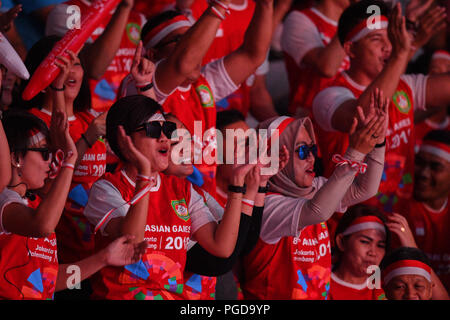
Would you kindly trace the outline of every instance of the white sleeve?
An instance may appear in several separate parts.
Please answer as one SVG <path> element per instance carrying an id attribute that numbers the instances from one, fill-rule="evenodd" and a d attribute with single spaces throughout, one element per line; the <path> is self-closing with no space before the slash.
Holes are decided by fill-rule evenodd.
<path id="1" fill-rule="evenodd" d="M 343 103 L 348 100 L 355 99 L 354 94 L 348 89 L 344 87 L 329 87 L 319 92 L 316 96 L 313 101 L 313 115 L 316 121 L 321 127 L 324 130 L 332 132 L 336 132 L 331 123 L 332 117 L 337 108 Z"/>
<path id="2" fill-rule="evenodd" d="M 155 64 L 155 71 L 153 75 L 153 81 L 152 79 L 153 84 L 153 88 L 155 93 L 156 101 L 160 104 L 162 105 L 170 95 L 174 93 L 177 89 L 178 88 L 173 89 L 169 94 L 163 93 L 159 88 L 156 81 L 156 74 L 158 71 L 158 66 L 164 59 L 160 60 Z"/>
<path id="3" fill-rule="evenodd" d="M 216 102 L 221 100 L 237 90 L 240 87 L 234 83 L 228 74 L 224 65 L 224 58 L 222 58 L 207 64 L 202 68 L 201 73 L 206 79 L 212 91 L 214 99 Z"/>
<path id="4" fill-rule="evenodd" d="M 268 52 L 264 61 L 256 70 L 254 74 L 257 75 L 264 75 L 268 73 L 269 72 L 269 68 L 270 66 L 268 58 L 269 56 L 269 52 Z"/>
<path id="5" fill-rule="evenodd" d="M 316 25 L 304 14 L 298 11 L 291 11 L 283 23 L 283 31 L 281 39 L 281 44 L 282 50 L 288 54 L 299 66 L 306 53 L 315 48 L 324 47 L 323 43 Z"/>
<path id="6" fill-rule="evenodd" d="M 224 212 L 224 208 L 219 204 L 215 198 L 208 193 L 209 192 L 204 191 L 205 198 L 206 200 L 206 204 L 210 210 L 212 214 L 217 222 L 221 220 L 223 220 L 222 219 Z"/>
<path id="7" fill-rule="evenodd" d="M 4 232 L 8 233 L 6 232 L 8 231 L 4 229 L 2 220 L 4 208 L 10 204 L 13 203 L 18 203 L 24 205 L 25 205 L 25 203 L 18 193 L 15 192 L 6 188 L 0 193 L 0 234 Z"/>
<path id="8" fill-rule="evenodd" d="M 203 226 L 208 223 L 212 222 L 216 222 L 212 214 L 209 209 L 206 205 L 203 199 L 195 190 L 191 185 L 191 195 L 188 206 L 188 209 L 191 220 L 191 236 Z"/>
<path id="9" fill-rule="evenodd" d="M 293 198 L 280 195 L 270 195 L 266 197 L 260 234 L 260 239 L 269 244 L 277 243 L 281 238 L 289 236 L 298 236 L 300 231 L 298 229 L 300 214 L 302 208 L 307 199 Z M 273 209 L 278 209 L 281 204 L 283 208 L 283 211 Z"/>
<path id="10" fill-rule="evenodd" d="M 413 93 L 413 104 L 415 110 L 426 110 L 426 90 L 428 75 L 418 74 L 406 74 L 401 76 L 401 79 L 407 83 L 411 89 Z"/>
<path id="11" fill-rule="evenodd" d="M 111 219 L 119 217 L 125 217 L 130 207 L 122 197 L 120 192 L 113 184 L 106 180 L 102 179 L 93 184 L 89 196 L 88 202 L 84 210 L 84 214 L 92 225 L 97 226 L 98 224 L 109 210 L 117 208 L 105 221 L 101 227 L 100 230 L 103 235 L 108 235 L 103 231 Z"/>

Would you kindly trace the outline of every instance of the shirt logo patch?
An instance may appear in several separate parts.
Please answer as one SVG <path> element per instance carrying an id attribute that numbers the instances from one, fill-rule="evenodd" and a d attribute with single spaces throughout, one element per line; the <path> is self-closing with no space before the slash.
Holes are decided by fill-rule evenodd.
<path id="1" fill-rule="evenodd" d="M 201 85 L 196 88 L 196 90 L 198 95 L 201 103 L 204 108 L 210 108 L 214 106 L 214 101 L 212 93 L 209 87 L 205 85 Z"/>
<path id="2" fill-rule="evenodd" d="M 129 40 L 133 43 L 137 45 L 139 44 L 141 29 L 141 28 L 138 24 L 134 23 L 128 23 L 126 27 L 126 32 Z"/>
<path id="3" fill-rule="evenodd" d="M 180 200 L 173 200 L 171 201 L 171 205 L 177 216 L 181 219 L 185 221 L 188 221 L 190 218 L 187 205 L 185 200 L 184 198 Z"/>
<path id="4" fill-rule="evenodd" d="M 411 103 L 409 98 L 407 94 L 403 91 L 397 91 L 393 96 L 393 101 L 398 110 L 402 113 L 407 114 L 408 114 L 411 108 Z"/>

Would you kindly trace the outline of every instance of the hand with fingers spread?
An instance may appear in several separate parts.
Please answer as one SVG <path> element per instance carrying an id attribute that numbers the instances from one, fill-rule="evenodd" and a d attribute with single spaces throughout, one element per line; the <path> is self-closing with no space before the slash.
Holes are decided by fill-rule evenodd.
<path id="1" fill-rule="evenodd" d="M 125 235 L 118 238 L 109 244 L 103 251 L 104 261 L 105 265 L 112 266 L 122 266 L 135 263 L 141 259 L 147 248 L 148 244 L 146 240 L 138 243 L 133 243 L 134 236 L 129 235 Z"/>
<path id="2" fill-rule="evenodd" d="M 400 241 L 401 246 L 412 247 L 417 247 L 413 234 L 405 217 L 397 213 L 392 213 L 387 215 L 387 220 L 386 225 L 392 233 L 396 234 Z"/>
<path id="3" fill-rule="evenodd" d="M 389 38 L 392 45 L 392 55 L 390 56 L 395 56 L 403 54 L 409 55 L 412 48 L 412 37 L 408 32 L 406 28 L 406 22 L 405 17 L 402 16 L 402 11 L 400 3 L 397 3 L 392 12 L 389 18 L 388 33 Z"/>
<path id="4" fill-rule="evenodd" d="M 376 116 L 384 118 L 384 126 L 381 135 L 375 134 L 374 137 L 376 139 L 376 144 L 382 144 L 385 139 L 389 122 L 389 109 L 390 99 L 384 97 L 383 91 L 376 88 L 371 93 L 369 108 L 366 116 L 363 110 L 359 105 L 357 108 L 357 115 L 358 127 L 360 128 L 368 125 L 371 119 Z"/>
<path id="5" fill-rule="evenodd" d="M 130 164 L 137 168 L 138 173 L 146 176 L 150 176 L 151 172 L 151 165 L 149 159 L 140 152 L 135 146 L 130 136 L 127 135 L 123 127 L 124 126 L 119 126 L 118 135 L 118 143 L 120 150 L 122 154 Z"/>
<path id="6" fill-rule="evenodd" d="M 413 44 L 416 49 L 418 49 L 423 46 L 436 34 L 440 32 L 445 29 L 446 25 L 446 10 L 445 8 L 437 6 L 427 11 L 421 16 L 419 18 L 418 23 L 418 27 L 415 35 Z"/>
<path id="7" fill-rule="evenodd" d="M 407 4 L 405 10 L 405 15 L 407 19 L 413 22 L 416 22 L 430 7 L 433 4 L 434 0 L 410 0 Z"/>
<path id="8" fill-rule="evenodd" d="M 349 134 L 349 145 L 354 149 L 364 154 L 368 154 L 375 146 L 382 136 L 384 137 L 386 131 L 385 129 L 386 117 L 383 115 L 374 114 L 371 118 L 366 124 L 361 127 L 362 128 L 357 129 L 358 121 L 356 117 L 353 118 L 353 122 Z"/>

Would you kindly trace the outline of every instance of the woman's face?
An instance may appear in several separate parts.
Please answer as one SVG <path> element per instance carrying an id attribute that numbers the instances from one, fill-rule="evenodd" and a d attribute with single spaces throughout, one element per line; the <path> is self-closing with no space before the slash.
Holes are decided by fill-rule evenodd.
<path id="1" fill-rule="evenodd" d="M 141 130 L 132 133 L 131 137 L 136 148 L 145 156 L 149 159 L 151 166 L 151 172 L 159 172 L 163 171 L 167 169 L 169 163 L 170 147 L 170 140 L 161 131 L 161 136 L 157 139 L 146 136 L 145 130 Z M 163 120 L 158 123 L 162 124 Z"/>
<path id="2" fill-rule="evenodd" d="M 431 300 L 432 296 L 432 292 L 433 284 L 429 282 L 426 278 L 420 275 L 400 275 L 395 277 L 389 281 L 388 285 L 383 288 L 386 294 L 387 300 Z"/>
<path id="3" fill-rule="evenodd" d="M 303 145 L 310 145 L 313 143 L 312 139 L 306 129 L 303 126 L 298 132 L 294 147 L 294 154 L 292 155 L 295 178 L 295 183 L 300 187 L 308 187 L 312 185 L 313 180 L 315 176 L 314 169 L 314 164 L 315 160 L 314 156 L 311 151 L 308 156 L 305 160 L 301 160 L 298 153 L 299 147 Z"/>
<path id="4" fill-rule="evenodd" d="M 185 178 L 193 173 L 194 151 L 194 145 L 192 140 L 189 135 L 184 136 L 178 135 L 178 137 L 170 141 L 171 145 L 171 148 L 169 160 L 169 164 L 167 169 L 164 173 L 168 175 L 174 175 L 181 178 Z M 166 118 L 167 120 L 176 123 L 178 129 L 183 129 L 187 131 L 186 127 L 175 117 Z M 184 154 L 189 150 L 185 150 L 181 147 L 186 143 L 184 142 L 190 143 L 191 147 L 190 150 L 190 154 Z M 189 141 L 184 141 L 184 139 L 190 139 Z"/>
<path id="5" fill-rule="evenodd" d="M 361 277 L 368 276 L 367 268 L 372 265 L 378 266 L 385 254 L 386 242 L 386 237 L 384 233 L 379 230 L 373 229 L 368 229 L 357 232 L 350 235 L 343 240 L 342 246 L 338 246 L 343 253 L 341 259 L 341 263 L 340 267 L 346 268 L 352 272 L 356 276 Z"/>
<path id="6" fill-rule="evenodd" d="M 51 156 L 48 160 L 44 160 L 43 156 L 41 152 L 37 151 L 28 150 L 24 156 L 19 156 L 19 163 L 20 167 L 13 166 L 17 169 L 17 172 L 20 176 L 22 182 L 26 183 L 28 189 L 38 189 L 44 187 L 45 180 L 48 176 L 50 170 Z M 38 143 L 34 145 L 30 146 L 30 148 L 45 148 L 49 147 L 45 138 Z"/>
<path id="7" fill-rule="evenodd" d="M 75 99 L 79 93 L 82 84 L 84 71 L 81 65 L 79 58 L 77 57 L 73 65 L 65 82 L 65 86 L 66 88 L 64 92 L 65 94 L 65 98 L 69 100 L 75 100 Z"/>

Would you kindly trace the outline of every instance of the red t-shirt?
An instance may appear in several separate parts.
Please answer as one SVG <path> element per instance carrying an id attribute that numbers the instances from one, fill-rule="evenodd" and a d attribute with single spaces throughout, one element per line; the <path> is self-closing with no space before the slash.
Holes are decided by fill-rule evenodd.
<path id="1" fill-rule="evenodd" d="M 106 165 L 106 148 L 104 140 L 100 138 L 85 152 L 82 159 L 74 172 L 69 194 L 63 214 L 55 231 L 58 238 L 59 258 L 62 263 L 70 263 L 78 261 L 91 255 L 94 251 L 94 240 L 92 227 L 86 218 L 83 213 L 84 207 L 88 197 L 89 191 L 93 183 L 97 180 L 105 173 Z M 86 131 L 89 125 L 95 116 L 89 112 L 80 112 L 69 118 L 69 131 L 71 136 L 75 143 L 80 139 L 82 134 Z M 51 113 L 44 109 L 33 108 L 29 111 L 41 119 L 50 127 Z"/>
<path id="2" fill-rule="evenodd" d="M 327 227 L 325 223 L 318 224 L 309 226 L 303 229 L 298 237 L 285 237 L 273 244 L 268 244 L 260 238 L 254 249 L 243 259 L 245 276 L 245 281 L 242 286 L 245 299 L 294 300 L 326 300 L 330 289 L 331 257 L 330 245 Z"/>
<path id="3" fill-rule="evenodd" d="M 161 186 L 158 191 L 150 192 L 148 214 L 144 237 L 149 244 L 145 254 L 139 262 L 123 267 L 108 267 L 104 268 L 92 278 L 93 294 L 93 299 L 163 300 L 183 299 L 183 293 L 185 282 L 183 275 L 186 258 L 187 244 L 191 235 L 191 224 L 188 206 L 190 199 L 190 184 L 187 180 L 161 174 Z M 119 169 L 114 174 L 109 173 L 105 174 L 104 179 L 109 182 L 118 190 L 125 201 L 132 199 L 136 188 Z M 98 239 L 95 246 L 99 249 L 111 242 L 110 238 L 97 233 Z"/>
<path id="4" fill-rule="evenodd" d="M 329 295 L 329 300 L 386 300 L 385 294 L 383 289 L 369 289 L 366 283 L 360 285 L 356 285 L 348 283 L 340 279 L 333 273 L 331 275 L 331 281 Z"/>
<path id="5" fill-rule="evenodd" d="M 55 233 L 52 233 L 49 237 L 41 238 L 26 237 L 6 232 L 0 232 L 0 272 L 2 276 L 0 278 L 0 299 L 9 299 L 18 300 L 23 299 L 48 300 L 52 300 L 55 292 L 58 269 L 57 246 Z M 22 199 L 16 200 L 9 200 L 9 201 L 26 204 Z M 12 193 L 14 192 L 6 189 L 2 193 L 4 196 L 7 192 Z"/>
<path id="6" fill-rule="evenodd" d="M 448 203 L 438 212 L 431 209 L 422 203 L 415 200 L 411 200 L 402 206 L 409 206 L 409 210 L 402 213 L 406 218 L 411 229 L 414 235 L 415 241 L 419 248 L 427 254 L 431 261 L 431 265 L 433 269 L 439 277 L 447 290 L 450 290 L 450 238 L 448 234 L 450 226 L 450 212 Z"/>

